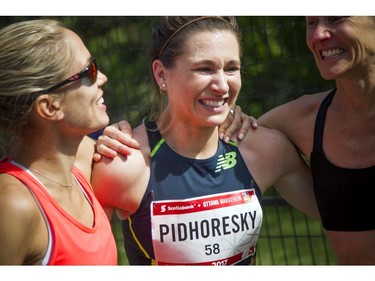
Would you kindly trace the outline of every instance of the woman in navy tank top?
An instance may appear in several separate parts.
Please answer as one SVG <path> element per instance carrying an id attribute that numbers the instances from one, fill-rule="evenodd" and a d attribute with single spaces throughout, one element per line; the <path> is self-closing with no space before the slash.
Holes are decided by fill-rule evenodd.
<path id="1" fill-rule="evenodd" d="M 291 204 L 315 218 L 319 218 L 312 188 L 312 181 L 308 167 L 287 137 L 278 131 L 261 127 L 254 133 L 240 141 L 237 137 L 227 143 L 220 140 L 218 126 L 223 123 L 229 112 L 234 106 L 241 87 L 241 36 L 235 17 L 162 17 L 159 26 L 153 30 L 150 47 L 150 64 L 158 95 L 158 110 L 133 130 L 133 137 L 140 143 L 140 150 L 133 150 L 130 156 L 119 155 L 112 159 L 104 157 L 94 165 L 92 181 L 96 194 L 109 216 L 115 212 L 123 222 L 125 248 L 130 264 L 161 265 L 230 265 L 255 263 L 257 241 L 262 223 L 261 195 L 273 185 Z"/>

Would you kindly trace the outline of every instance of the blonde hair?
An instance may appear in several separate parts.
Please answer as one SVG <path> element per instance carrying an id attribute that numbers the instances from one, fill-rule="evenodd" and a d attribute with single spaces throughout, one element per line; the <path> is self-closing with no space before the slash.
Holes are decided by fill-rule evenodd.
<path id="1" fill-rule="evenodd" d="M 72 58 L 71 52 L 64 39 L 64 30 L 65 28 L 61 22 L 54 20 L 44 19 L 19 22 L 12 24 L 0 30 L 0 127 L 9 139 L 21 133 L 30 120 L 30 112 L 37 92 L 45 89 L 59 82 L 65 78 L 67 72 L 67 68 Z"/>

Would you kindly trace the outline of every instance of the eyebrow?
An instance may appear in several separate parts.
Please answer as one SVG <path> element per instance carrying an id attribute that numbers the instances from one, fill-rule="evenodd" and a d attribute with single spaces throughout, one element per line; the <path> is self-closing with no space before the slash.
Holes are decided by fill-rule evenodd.
<path id="1" fill-rule="evenodd" d="M 214 62 L 216 61 L 208 60 L 203 59 L 203 60 L 198 61 L 193 63 L 193 65 L 207 64 L 210 65 L 216 65 L 218 64 Z M 241 63 L 241 61 L 239 60 L 230 60 L 230 61 L 225 63 L 225 65 L 231 65 L 235 64 L 236 65 L 240 65 Z"/>

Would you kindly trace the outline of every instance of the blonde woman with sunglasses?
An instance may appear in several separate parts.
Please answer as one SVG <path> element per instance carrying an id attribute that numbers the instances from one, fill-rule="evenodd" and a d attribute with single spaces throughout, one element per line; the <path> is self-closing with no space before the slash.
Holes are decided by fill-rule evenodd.
<path id="1" fill-rule="evenodd" d="M 95 197 L 90 184 L 92 152 L 94 148 L 91 141 L 85 154 L 80 155 L 81 162 L 77 161 L 77 151 L 86 135 L 107 126 L 109 120 L 103 98 L 103 88 L 108 78 L 98 70 L 95 60 L 78 35 L 53 20 L 35 20 L 12 24 L 0 30 L 0 127 L 4 142 L 2 146 L 5 157 L 0 163 L 0 265 L 117 265 L 117 251 L 110 224 L 101 206 Z"/>

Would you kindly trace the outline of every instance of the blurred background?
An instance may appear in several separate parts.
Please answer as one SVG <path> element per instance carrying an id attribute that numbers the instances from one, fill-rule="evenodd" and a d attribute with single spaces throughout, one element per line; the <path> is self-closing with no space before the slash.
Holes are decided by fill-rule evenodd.
<path id="1" fill-rule="evenodd" d="M 244 112 L 256 117 L 276 106 L 303 95 L 330 89 L 335 86 L 332 81 L 326 81 L 321 78 L 312 55 L 306 46 L 305 37 L 305 16 L 238 16 L 238 21 L 243 34 L 242 87 L 238 102 Z M 126 118 L 135 128 L 148 113 L 150 104 L 154 101 L 155 91 L 150 74 L 147 49 L 151 30 L 158 23 L 159 17 L 155 16 L 69 16 L 51 17 L 43 16 L 43 18 L 55 18 L 61 20 L 68 27 L 80 35 L 92 55 L 96 57 L 100 70 L 108 76 L 109 81 L 104 88 L 104 98 L 112 123 Z M 321 225 L 290 206 L 272 188 L 263 197 L 264 219 L 258 245 L 257 265 L 335 265 L 336 263 L 326 239 Z M 119 264 L 128 265 L 122 241 L 121 222 L 114 218 L 112 222 L 113 230 L 117 240 L 119 252 Z M 0 28 L 14 22 L 39 18 L 35 16 L 1 16 L 0 21 Z M 101 133 L 97 132 L 93 138 Z"/>

